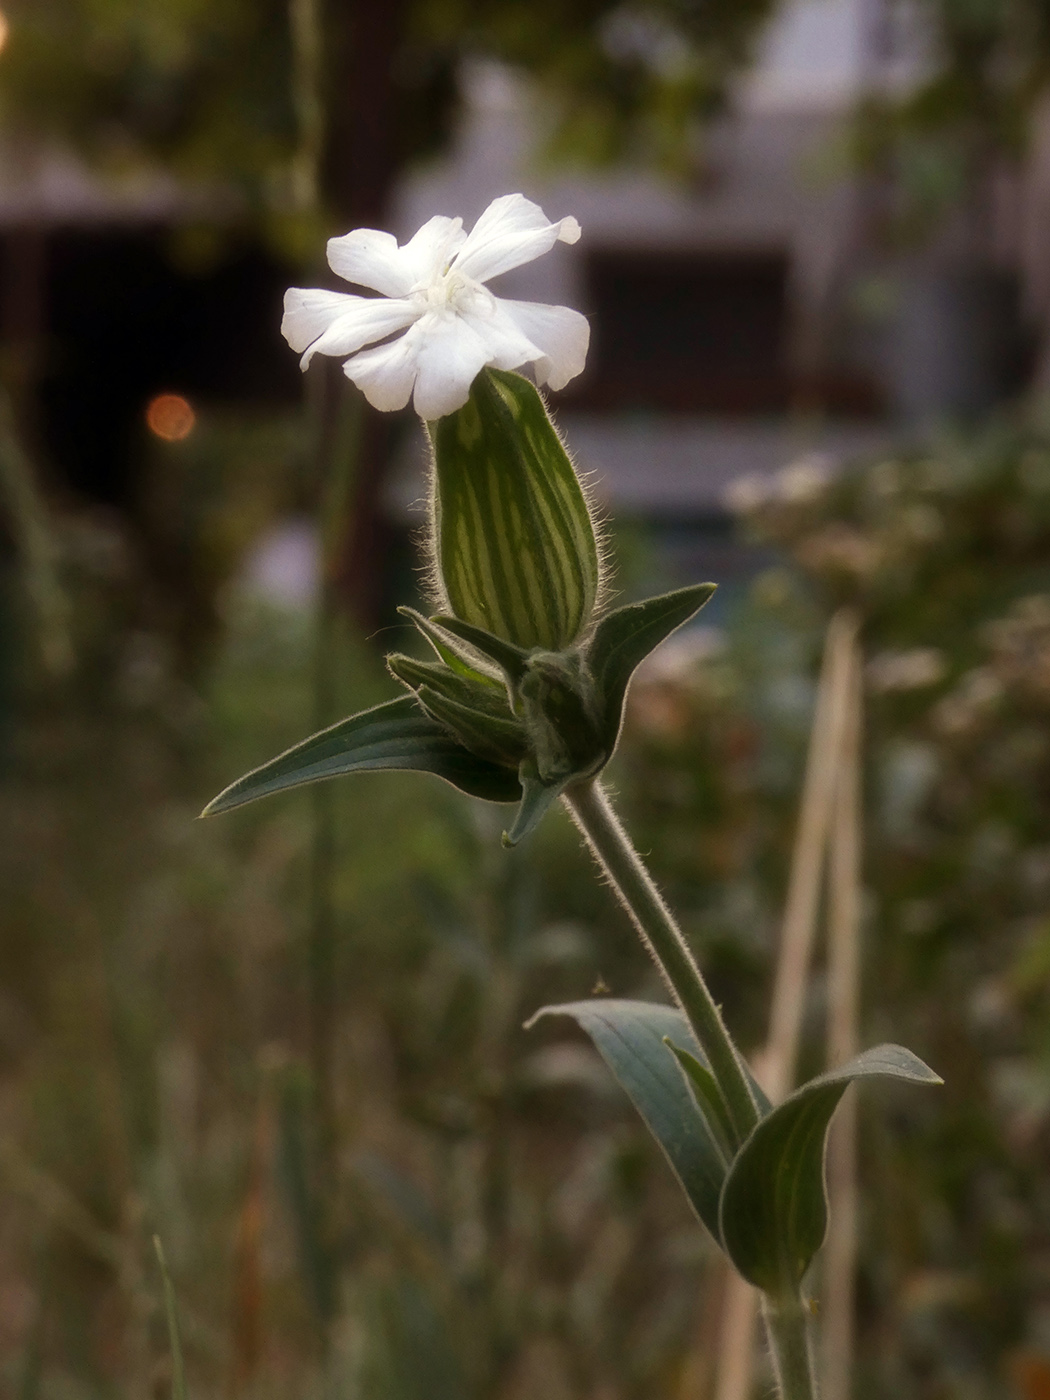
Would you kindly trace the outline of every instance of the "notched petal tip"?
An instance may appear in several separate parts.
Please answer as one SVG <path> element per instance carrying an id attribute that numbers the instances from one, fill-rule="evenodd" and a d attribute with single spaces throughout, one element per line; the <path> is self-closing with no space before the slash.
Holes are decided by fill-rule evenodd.
<path id="1" fill-rule="evenodd" d="M 572 215 L 561 218 L 558 236 L 559 241 L 569 244 L 574 244 L 579 241 L 582 231 L 580 224 Z"/>
<path id="2" fill-rule="evenodd" d="M 583 369 L 590 332 L 585 318 L 568 308 L 504 301 L 487 293 L 461 304 L 455 298 L 472 281 L 479 283 L 547 253 L 557 241 L 573 244 L 582 236 L 579 222 L 570 215 L 550 223 L 538 205 L 518 192 L 495 199 L 467 235 L 460 219 L 434 215 L 402 248 L 391 233 L 362 227 L 328 241 L 328 262 L 340 277 L 381 294 L 376 297 L 319 289 L 292 288 L 286 293 L 281 331 L 306 371 L 316 353 L 341 358 L 345 373 L 379 411 L 399 411 L 411 399 L 422 419 L 431 422 L 454 412 L 466 404 L 471 385 L 482 366 L 511 371 L 532 363 L 537 381 L 558 390 Z M 386 339 L 403 329 L 406 334 L 391 342 Z"/>
<path id="3" fill-rule="evenodd" d="M 543 353 L 534 363 L 538 382 L 548 384 L 554 390 L 559 390 L 584 370 L 590 339 L 590 327 L 586 317 L 570 308 L 539 303 L 497 299 L 500 307 L 513 321 L 522 334 L 526 335 Z"/>
<path id="4" fill-rule="evenodd" d="M 476 222 L 456 256 L 455 266 L 465 275 L 481 283 L 546 254 L 558 240 L 573 244 L 580 236 L 580 225 L 571 215 L 554 222 L 548 220 L 541 207 L 521 194 L 517 193 L 494 199 Z"/>

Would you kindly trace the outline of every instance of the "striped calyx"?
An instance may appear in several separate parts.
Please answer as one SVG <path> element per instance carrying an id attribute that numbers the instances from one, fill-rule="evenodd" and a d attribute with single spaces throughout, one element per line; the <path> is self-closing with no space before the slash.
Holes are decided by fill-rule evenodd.
<path id="1" fill-rule="evenodd" d="M 582 487 L 536 389 L 520 375 L 489 369 L 477 375 L 466 405 L 429 425 L 434 451 L 434 540 L 439 578 L 452 615 L 522 647 L 559 651 L 577 641 L 589 625 L 599 590 L 600 566 L 594 527 Z"/>

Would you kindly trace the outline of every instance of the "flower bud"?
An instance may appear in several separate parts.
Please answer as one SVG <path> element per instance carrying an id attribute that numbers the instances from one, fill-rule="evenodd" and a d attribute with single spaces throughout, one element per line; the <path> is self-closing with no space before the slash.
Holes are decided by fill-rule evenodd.
<path id="1" fill-rule="evenodd" d="M 592 518 L 581 484 L 536 389 L 520 375 L 489 369 L 477 375 L 465 406 L 429 425 L 434 451 L 433 541 L 438 583 L 454 616 L 525 648 L 566 649 L 581 637 L 590 624 L 601 582 L 600 558 Z"/>

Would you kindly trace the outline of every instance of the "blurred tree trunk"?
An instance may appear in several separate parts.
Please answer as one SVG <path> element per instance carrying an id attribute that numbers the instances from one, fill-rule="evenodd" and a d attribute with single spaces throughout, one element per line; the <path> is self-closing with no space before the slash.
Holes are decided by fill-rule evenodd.
<path id="1" fill-rule="evenodd" d="M 14 407 L 15 425 L 29 449 L 39 456 L 38 390 L 42 367 L 44 341 L 47 329 L 47 233 L 41 224 L 29 223 L 11 228 L 4 239 L 3 271 L 0 277 L 0 323 L 3 346 L 3 376 Z"/>
<path id="2" fill-rule="evenodd" d="M 402 161 L 399 137 L 399 90 L 395 71 L 408 9 L 408 0 L 327 0 L 323 11 L 325 40 L 326 140 L 321 176 L 323 201 L 342 229 L 388 226 L 391 193 Z M 379 620 L 391 531 L 381 512 L 382 487 L 391 450 L 392 434 L 389 418 L 367 409 L 362 419 L 351 505 L 341 540 L 336 544 L 335 581 L 353 616 L 366 633 L 374 629 Z M 331 365 L 331 379 L 341 381 L 331 386 L 330 401 L 345 386 L 339 367 Z"/>

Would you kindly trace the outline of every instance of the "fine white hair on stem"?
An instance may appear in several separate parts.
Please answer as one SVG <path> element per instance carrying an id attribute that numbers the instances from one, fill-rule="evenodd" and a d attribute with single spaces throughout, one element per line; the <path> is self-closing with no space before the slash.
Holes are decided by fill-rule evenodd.
<path id="1" fill-rule="evenodd" d="M 598 475 L 595 471 L 580 471 L 570 450 L 558 428 L 546 397 L 541 391 L 540 396 L 559 441 L 569 460 L 580 486 L 593 529 L 597 556 L 598 584 L 591 617 L 582 635 L 584 640 L 596 624 L 614 592 L 611 585 L 613 572 L 612 543 L 608 526 L 608 512 L 596 501 L 594 485 Z M 434 447 L 430 431 L 424 426 L 427 451 L 426 466 L 427 520 L 415 533 L 420 555 L 418 570 L 421 589 L 428 603 L 437 611 L 451 610 L 441 573 L 436 535 L 437 523 L 437 482 Z"/>

